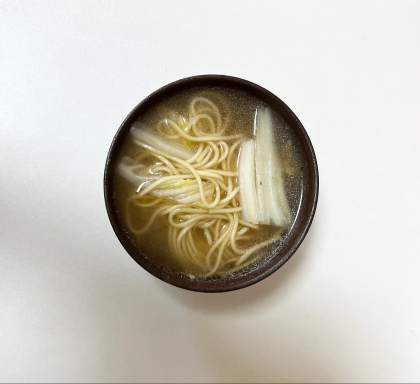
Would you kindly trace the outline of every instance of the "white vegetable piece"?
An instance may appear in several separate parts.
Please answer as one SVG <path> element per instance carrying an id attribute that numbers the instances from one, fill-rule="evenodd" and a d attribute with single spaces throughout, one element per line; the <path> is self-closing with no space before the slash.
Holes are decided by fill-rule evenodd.
<path id="1" fill-rule="evenodd" d="M 157 175 L 145 175 L 139 174 L 139 170 L 146 168 L 140 165 L 131 165 L 127 163 L 132 159 L 128 158 L 123 158 L 121 162 L 118 165 L 117 170 L 120 175 L 133 184 L 137 187 L 158 179 L 161 176 Z"/>
<path id="2" fill-rule="evenodd" d="M 142 123 L 136 122 L 131 129 L 130 132 L 134 137 L 146 144 L 154 148 L 171 156 L 179 157 L 184 160 L 188 160 L 193 156 L 194 152 L 193 150 L 186 146 L 181 144 L 165 138 L 156 132 L 152 130 Z"/>
<path id="3" fill-rule="evenodd" d="M 180 203 L 188 204 L 197 202 L 201 200 L 201 196 L 199 192 L 199 186 L 195 180 L 185 180 L 181 179 L 180 181 L 174 181 L 170 182 L 166 185 L 161 185 L 160 188 L 153 191 L 150 193 L 154 196 L 162 198 L 166 198 L 174 200 Z M 203 189 L 205 197 L 211 197 L 214 192 L 214 185 L 208 182 L 203 182 Z"/>
<path id="4" fill-rule="evenodd" d="M 241 214 L 243 219 L 255 224 L 262 224 L 280 226 L 285 226 L 291 217 L 290 210 L 285 193 L 280 162 L 276 149 L 271 112 L 266 108 L 259 108 L 256 112 L 254 124 L 254 129 L 255 141 L 249 138 L 241 143 L 238 165 L 238 180 L 240 196 L 241 209 Z"/>
<path id="5" fill-rule="evenodd" d="M 184 204 L 188 204 L 198 202 L 201 200 L 198 183 L 194 180 L 186 179 L 177 179 L 162 183 L 159 188 L 150 192 L 150 194 L 157 197 L 170 199 Z M 142 170 L 147 170 L 147 167 L 139 165 L 132 165 L 128 164 L 131 159 L 124 157 L 118 165 L 117 172 L 128 181 L 135 185 L 138 191 L 152 182 L 165 177 L 161 175 L 143 175 L 137 171 Z M 205 198 L 213 196 L 214 191 L 214 185 L 209 182 L 203 182 L 203 190 Z"/>
<path id="6" fill-rule="evenodd" d="M 278 226 L 285 226 L 291 217 L 290 210 L 286 197 L 282 178 L 280 161 L 276 151 L 271 111 L 267 108 L 258 108 L 256 114 L 254 124 L 254 134 L 256 138 L 255 153 L 256 191 L 258 206 L 258 210 L 260 219 L 259 224 L 270 224 Z"/>
<path id="7" fill-rule="evenodd" d="M 250 139 L 241 142 L 238 165 L 238 179 L 242 218 L 252 223 L 257 224 L 260 220 L 255 184 L 255 173 L 254 150 L 255 152 L 254 144 L 254 140 Z"/>

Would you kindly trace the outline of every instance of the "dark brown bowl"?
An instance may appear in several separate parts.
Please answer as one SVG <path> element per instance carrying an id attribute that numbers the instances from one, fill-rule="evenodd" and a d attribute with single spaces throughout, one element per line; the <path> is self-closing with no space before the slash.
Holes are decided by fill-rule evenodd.
<path id="1" fill-rule="evenodd" d="M 203 292 L 223 292 L 235 290 L 249 286 L 269 276 L 287 262 L 299 247 L 308 232 L 316 210 L 319 188 L 318 171 L 315 153 L 310 140 L 303 126 L 287 105 L 276 96 L 267 90 L 255 84 L 245 80 L 233 77 L 220 75 L 204 75 L 182 79 L 167 85 L 153 93 L 136 106 L 121 125 L 114 138 L 107 157 L 104 176 L 104 191 L 106 207 L 111 224 L 120 242 L 132 258 L 142 267 L 156 277 L 172 285 L 189 290 Z M 275 112 L 281 115 L 295 132 L 301 144 L 302 150 L 306 159 L 307 169 L 302 201 L 294 225 L 280 251 L 266 262 L 248 273 L 234 275 L 228 279 L 197 279 L 193 280 L 183 274 L 173 272 L 147 258 L 131 241 L 128 233 L 123 228 L 120 221 L 114 195 L 113 181 L 118 153 L 132 125 L 137 119 L 141 115 L 156 103 L 167 97 L 189 88 L 202 86 L 213 86 L 239 89 L 259 98 L 268 105 Z"/>

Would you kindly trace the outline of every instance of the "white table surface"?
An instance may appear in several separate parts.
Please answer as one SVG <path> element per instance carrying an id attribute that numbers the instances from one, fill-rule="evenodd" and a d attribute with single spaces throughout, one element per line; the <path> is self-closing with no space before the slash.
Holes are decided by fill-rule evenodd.
<path id="1" fill-rule="evenodd" d="M 38 381 L 237 382 L 415 382 L 420 380 L 420 2 L 394 1 L 360 2 L 308 1 L 113 1 L 29 2 L 0 0 L 0 381 Z M 104 207 L 102 180 L 106 155 L 117 128 L 133 107 L 151 92 L 168 83 L 186 76 L 213 73 L 242 77 L 273 91 L 291 107 L 308 131 L 318 157 L 320 174 L 320 197 L 315 220 L 301 248 L 283 268 L 255 286 L 226 294 L 198 294 L 167 285 L 142 270 L 125 252 L 113 232 Z"/>

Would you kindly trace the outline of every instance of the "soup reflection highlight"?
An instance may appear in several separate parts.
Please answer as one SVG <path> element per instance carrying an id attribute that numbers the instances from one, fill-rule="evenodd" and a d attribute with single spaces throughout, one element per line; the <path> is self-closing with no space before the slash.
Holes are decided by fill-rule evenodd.
<path id="1" fill-rule="evenodd" d="M 294 196 L 301 196 L 302 178 L 295 139 L 283 124 L 275 124 L 272 112 L 263 103 L 238 91 L 214 90 L 191 90 L 177 97 L 167 100 L 134 123 L 122 151 L 116 173 L 116 189 L 121 217 L 133 239 L 146 254 L 173 270 L 197 278 L 229 274 L 243 269 L 266 255 L 281 244 L 296 216 L 298 204 Z"/>

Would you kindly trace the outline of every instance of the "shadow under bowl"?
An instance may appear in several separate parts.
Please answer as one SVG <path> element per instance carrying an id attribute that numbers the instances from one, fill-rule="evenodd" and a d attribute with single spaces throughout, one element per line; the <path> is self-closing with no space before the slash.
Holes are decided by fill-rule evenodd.
<path id="1" fill-rule="evenodd" d="M 242 79 L 223 75 L 203 75 L 182 79 L 164 86 L 150 95 L 137 105 L 122 123 L 113 140 L 106 161 L 104 177 L 104 191 L 106 207 L 111 224 L 119 240 L 127 252 L 137 263 L 154 276 L 172 285 L 188 290 L 202 292 L 224 292 L 240 289 L 256 283 L 267 277 L 284 265 L 296 251 L 304 239 L 310 227 L 315 213 L 319 190 L 319 179 L 317 163 L 315 153 L 310 140 L 306 131 L 296 116 L 288 106 L 272 93 L 258 85 Z M 239 90 L 256 97 L 271 108 L 273 112 L 281 116 L 294 132 L 300 144 L 307 168 L 300 206 L 294 224 L 278 252 L 263 263 L 259 263 L 258 267 L 245 274 L 235 273 L 228 278 L 190 279 L 188 275 L 173 271 L 147 257 L 142 251 L 132 240 L 129 233 L 123 227 L 117 207 L 113 180 L 120 150 L 133 124 L 138 118 L 163 99 L 177 94 L 185 90 L 196 87 L 207 87 L 209 86 Z"/>

